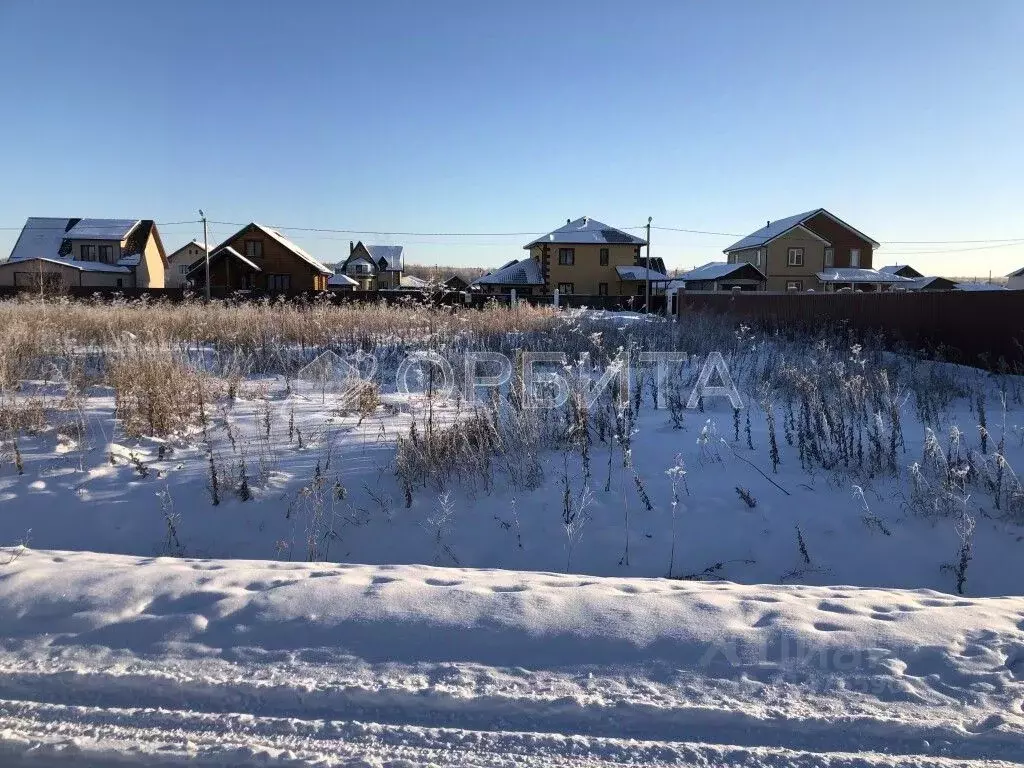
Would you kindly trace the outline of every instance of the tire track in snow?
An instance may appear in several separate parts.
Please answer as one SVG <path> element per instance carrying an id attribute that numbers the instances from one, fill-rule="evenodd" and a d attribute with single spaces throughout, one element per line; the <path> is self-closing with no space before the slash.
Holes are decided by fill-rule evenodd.
<path id="1" fill-rule="evenodd" d="M 55 768 L 86 763 L 94 768 L 144 764 L 161 766 L 194 765 L 222 766 L 279 765 L 403 766 L 448 765 L 510 768 L 616 766 L 792 766 L 842 768 L 849 766 L 910 766 L 931 767 L 1011 765 L 992 761 L 968 761 L 944 757 L 838 752 L 816 753 L 779 747 L 753 747 L 701 742 L 663 742 L 531 732 L 487 731 L 336 720 L 312 720 L 236 714 L 217 714 L 175 710 L 118 709 L 0 701 L 0 756 L 7 767 Z"/>

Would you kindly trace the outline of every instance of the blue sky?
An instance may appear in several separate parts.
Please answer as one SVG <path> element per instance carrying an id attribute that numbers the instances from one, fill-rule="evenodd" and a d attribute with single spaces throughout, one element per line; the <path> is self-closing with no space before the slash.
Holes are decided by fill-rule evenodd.
<path id="1" fill-rule="evenodd" d="M 900 0 L 737 2 L 606 2 L 599 0 L 496 3 L 468 0 L 344 2 L 39 2 L 0 0 L 0 147 L 0 227 L 20 227 L 27 215 L 151 217 L 166 223 L 193 219 L 201 206 L 213 220 L 297 227 L 415 232 L 543 232 L 584 214 L 623 228 L 641 224 L 745 234 L 770 220 L 822 205 L 883 243 L 875 264 L 912 261 L 924 273 L 986 275 L 1024 266 L 1024 7 L 1018 0 Z M 407 259 L 417 263 L 491 266 L 520 255 L 529 236 L 422 237 L 286 232 L 324 262 L 345 256 L 349 238 L 407 245 Z M 654 230 L 652 253 L 681 268 L 720 258 L 729 237 Z M 200 231 L 188 224 L 161 227 L 167 247 L 175 247 Z M 0 228 L 0 255 L 9 251 L 18 231 Z M 1021 243 L 898 243 L 1013 238 Z M 217 225 L 210 239 L 230 235 L 231 226 Z"/>

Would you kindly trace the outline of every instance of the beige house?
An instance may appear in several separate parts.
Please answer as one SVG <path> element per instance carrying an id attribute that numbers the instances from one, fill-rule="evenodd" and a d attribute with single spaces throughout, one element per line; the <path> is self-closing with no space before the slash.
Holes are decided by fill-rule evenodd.
<path id="1" fill-rule="evenodd" d="M 566 225 L 524 246 L 538 267 L 542 282 L 543 292 L 548 293 L 558 290 L 560 294 L 615 295 L 621 296 L 643 294 L 646 289 L 647 272 L 641 254 L 641 248 L 647 244 L 645 240 L 587 217 L 567 221 Z M 655 270 L 653 262 L 651 280 L 666 280 L 668 276 Z"/>
<path id="2" fill-rule="evenodd" d="M 187 286 L 189 268 L 196 262 L 205 258 L 205 249 L 202 241 L 197 238 L 182 246 L 168 256 L 168 269 L 166 277 L 166 288 L 183 288 Z"/>
<path id="3" fill-rule="evenodd" d="M 863 288 L 879 289 L 902 280 L 897 276 L 884 274 L 871 269 L 873 251 L 880 246 L 877 242 L 824 209 L 821 208 L 773 221 L 725 249 L 728 264 L 748 263 L 758 268 L 766 277 L 766 288 L 770 291 L 828 290 L 837 286 L 859 285 Z"/>
<path id="4" fill-rule="evenodd" d="M 30 217 L 23 228 L 8 260 L 0 265 L 0 285 L 57 291 L 71 287 L 119 288 L 164 288 L 168 260 L 154 220 L 98 219 Z"/>

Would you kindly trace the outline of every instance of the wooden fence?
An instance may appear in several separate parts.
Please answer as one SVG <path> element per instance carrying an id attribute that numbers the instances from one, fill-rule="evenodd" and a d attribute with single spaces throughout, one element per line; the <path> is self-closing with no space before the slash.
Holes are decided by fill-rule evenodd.
<path id="1" fill-rule="evenodd" d="M 941 358 L 989 368 L 1000 367 L 1001 361 L 1014 370 L 1024 370 L 1024 291 L 936 291 L 932 292 L 832 293 L 778 293 L 756 292 L 715 293 L 678 292 L 675 309 L 682 320 L 689 313 L 701 311 L 728 314 L 753 326 L 772 332 L 817 332 L 825 328 L 848 331 L 853 338 L 861 339 L 871 334 L 891 345 L 907 345 Z"/>

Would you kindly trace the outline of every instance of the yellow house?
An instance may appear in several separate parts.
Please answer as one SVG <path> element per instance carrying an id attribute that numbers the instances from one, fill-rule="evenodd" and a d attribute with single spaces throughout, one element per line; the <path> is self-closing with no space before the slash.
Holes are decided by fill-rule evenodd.
<path id="1" fill-rule="evenodd" d="M 623 296 L 642 294 L 646 291 L 647 272 L 640 249 L 647 244 L 646 240 L 587 217 L 574 220 L 568 220 L 565 225 L 523 246 L 537 266 L 545 291 L 549 293 L 557 289 L 562 294 L 609 295 Z M 667 280 L 667 275 L 651 269 L 650 280 Z"/>
<path id="2" fill-rule="evenodd" d="M 101 219 L 29 217 L 7 262 L 0 264 L 0 285 L 53 290 L 71 287 L 119 288 L 164 288 L 168 260 L 154 220 Z"/>

